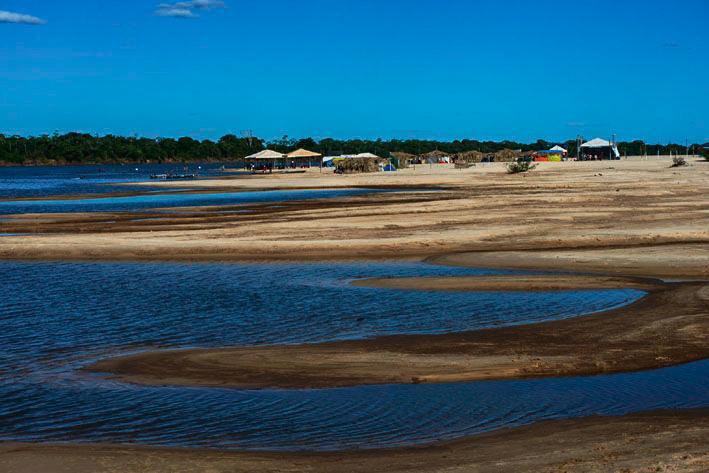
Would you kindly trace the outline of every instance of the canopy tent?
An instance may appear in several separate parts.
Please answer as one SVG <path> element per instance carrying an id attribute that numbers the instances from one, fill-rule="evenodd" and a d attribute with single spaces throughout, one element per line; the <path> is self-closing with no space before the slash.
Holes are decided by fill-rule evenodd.
<path id="1" fill-rule="evenodd" d="M 295 158 L 301 159 L 318 158 L 322 157 L 322 155 L 318 153 L 307 150 L 301 148 L 290 153 L 288 153 L 287 157 L 292 159 Z"/>
<path id="2" fill-rule="evenodd" d="M 311 168 L 313 161 L 316 161 L 318 165 L 322 168 L 323 163 L 321 159 L 322 158 L 322 154 L 301 148 L 287 154 L 287 158 L 292 162 L 290 164 L 291 168 L 300 167 L 304 167 Z"/>
<path id="3" fill-rule="evenodd" d="M 586 142 L 581 145 L 581 150 L 583 154 L 592 154 L 596 157 L 599 153 L 602 158 L 607 151 L 608 154 L 607 159 L 620 159 L 620 154 L 616 144 L 601 138 L 596 138 L 587 142 Z"/>
<path id="4" fill-rule="evenodd" d="M 284 159 L 285 155 L 281 153 L 267 149 L 251 155 L 244 158 L 246 160 L 275 160 Z"/>
<path id="5" fill-rule="evenodd" d="M 341 156 L 342 158 L 347 159 L 381 159 L 380 157 L 371 153 L 358 153 L 360 154 L 350 155 L 345 155 Z"/>
<path id="6" fill-rule="evenodd" d="M 549 150 L 550 151 L 557 151 L 567 155 L 568 151 L 562 147 L 558 145 L 556 145 Z"/>
<path id="7" fill-rule="evenodd" d="M 274 168 L 280 167 L 285 168 L 285 163 L 277 164 L 279 160 L 285 160 L 285 154 L 267 149 L 251 155 L 244 158 L 244 161 L 248 162 L 252 162 L 250 166 L 252 172 L 260 171 L 272 173 Z"/>

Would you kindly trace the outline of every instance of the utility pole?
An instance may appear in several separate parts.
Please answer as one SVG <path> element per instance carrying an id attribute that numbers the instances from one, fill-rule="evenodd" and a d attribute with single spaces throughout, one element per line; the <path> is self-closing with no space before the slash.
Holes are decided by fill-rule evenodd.
<path id="1" fill-rule="evenodd" d="M 246 138 L 250 149 L 253 147 L 253 131 L 249 129 L 250 130 L 245 130 L 241 132 L 243 138 Z"/>

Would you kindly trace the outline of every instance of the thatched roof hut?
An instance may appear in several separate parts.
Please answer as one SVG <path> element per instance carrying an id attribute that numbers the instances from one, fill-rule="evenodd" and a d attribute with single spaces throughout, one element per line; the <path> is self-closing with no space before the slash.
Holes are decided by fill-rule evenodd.
<path id="1" fill-rule="evenodd" d="M 420 155 L 420 157 L 424 162 L 435 163 L 441 160 L 441 159 L 450 157 L 450 154 L 439 150 L 434 150 Z"/>
<path id="2" fill-rule="evenodd" d="M 458 153 L 454 157 L 456 162 L 477 163 L 481 162 L 485 154 L 479 151 L 474 150 Z"/>
<path id="3" fill-rule="evenodd" d="M 367 173 L 379 171 L 379 163 L 382 158 L 374 157 L 376 158 L 368 157 L 357 157 L 354 156 L 350 157 L 335 158 L 334 161 L 336 172 L 348 174 L 353 173 Z"/>
<path id="4" fill-rule="evenodd" d="M 494 153 L 494 157 L 496 162 L 510 162 L 515 161 L 518 155 L 518 152 L 510 149 L 503 149 Z"/>
<path id="5" fill-rule="evenodd" d="M 410 163 L 416 159 L 416 155 L 404 152 L 392 152 L 390 155 L 398 161 L 399 167 L 409 167 Z"/>
<path id="6" fill-rule="evenodd" d="M 392 151 L 391 156 L 395 158 L 401 162 L 414 160 L 416 157 L 416 155 L 404 152 L 393 152 Z"/>

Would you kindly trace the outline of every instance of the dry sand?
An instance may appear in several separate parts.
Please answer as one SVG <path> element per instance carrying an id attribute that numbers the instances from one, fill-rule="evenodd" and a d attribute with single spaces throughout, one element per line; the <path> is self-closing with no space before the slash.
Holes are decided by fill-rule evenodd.
<path id="1" fill-rule="evenodd" d="M 255 472 L 366 473 L 464 473 L 521 472 L 568 473 L 611 472 L 635 473 L 664 472 L 709 472 L 709 454 L 706 441 L 709 436 L 709 412 L 703 410 L 678 412 L 661 412 L 618 417 L 546 422 L 516 429 L 496 432 L 454 442 L 427 447 L 384 450 L 329 453 L 236 453 L 194 450 L 163 449 L 122 446 L 63 446 L 16 444 L 0 444 L 0 472 L 5 473 L 247 473 Z"/>
<path id="2" fill-rule="evenodd" d="M 637 254 L 655 261 L 659 277 L 668 264 L 674 266 L 669 273 L 703 277 L 709 275 L 707 249 L 709 241 L 709 162 L 693 162 L 690 167 L 670 169 L 666 161 L 630 161 L 550 163 L 526 175 L 506 175 L 502 165 L 479 166 L 470 170 L 453 170 L 445 166 L 371 175 L 341 176 L 317 173 L 215 179 L 185 183 L 158 183 L 164 186 L 182 186 L 237 190 L 267 188 L 317 188 L 339 186 L 388 186 L 441 187 L 441 192 L 381 194 L 317 201 L 186 209 L 179 213 L 120 213 L 17 216 L 0 221 L 0 233 L 40 233 L 44 235 L 0 238 L 0 259 L 97 259 L 217 261 L 427 257 L 454 252 L 549 249 L 557 251 L 617 247 L 643 247 Z M 622 260 L 628 256 L 623 252 L 609 257 Z M 611 262 L 603 269 L 613 271 L 616 265 Z M 673 250 L 660 248 L 666 244 L 676 245 Z M 651 255 L 644 247 L 656 247 Z"/>

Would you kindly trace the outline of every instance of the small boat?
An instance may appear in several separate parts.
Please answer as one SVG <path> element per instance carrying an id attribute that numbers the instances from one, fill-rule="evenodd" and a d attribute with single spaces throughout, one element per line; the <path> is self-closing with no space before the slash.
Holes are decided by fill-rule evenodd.
<path id="1" fill-rule="evenodd" d="M 195 174 L 176 174 L 168 173 L 166 174 L 153 174 L 149 177 L 152 179 L 159 180 L 172 180 L 189 179 L 193 179 L 199 177 Z"/>

